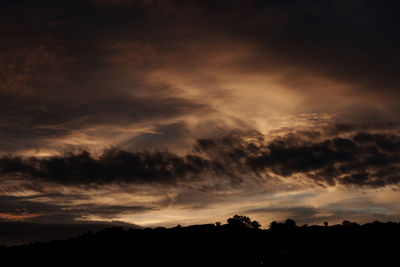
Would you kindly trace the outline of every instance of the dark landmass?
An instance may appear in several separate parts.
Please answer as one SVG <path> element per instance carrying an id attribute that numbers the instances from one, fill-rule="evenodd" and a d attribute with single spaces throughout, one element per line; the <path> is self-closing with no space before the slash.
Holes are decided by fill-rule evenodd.
<path id="1" fill-rule="evenodd" d="M 78 237 L 41 243 L 33 243 L 17 246 L 0 247 L 1 262 L 11 262 L 17 266 L 22 264 L 49 265 L 57 266 L 61 265 L 78 266 L 84 265 L 93 266 L 97 264 L 115 266 L 199 266 L 248 266 L 259 265 L 282 266 L 290 265 L 319 266 L 346 266 L 351 265 L 360 266 L 373 263 L 382 266 L 394 265 L 397 261 L 400 245 L 400 224 L 392 222 L 383 223 L 378 221 L 361 225 L 352 222 L 346 221 L 339 225 L 328 226 L 326 222 L 324 226 L 297 226 L 295 222 L 289 219 L 282 223 L 272 222 L 267 230 L 262 230 L 256 221 L 251 221 L 247 216 L 235 216 L 227 220 L 228 224 L 223 225 L 219 223 L 184 227 L 165 228 L 125 229 L 121 227 L 108 228 L 95 233 L 88 232 Z"/>

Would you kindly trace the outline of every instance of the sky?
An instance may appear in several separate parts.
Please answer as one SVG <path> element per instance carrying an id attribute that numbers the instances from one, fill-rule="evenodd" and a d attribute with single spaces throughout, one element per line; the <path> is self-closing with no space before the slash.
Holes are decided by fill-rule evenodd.
<path id="1" fill-rule="evenodd" d="M 399 131 L 400 33 L 400 3 L 396 1 L 352 0 L 345 1 L 289 0 L 125 0 L 11 1 L 5 0 L 0 3 L 0 165 L 0 224 L 9 226 L 24 223 L 79 225 L 91 223 L 123 223 L 148 227 L 224 222 L 235 214 L 245 214 L 258 221 L 266 229 L 271 221 L 292 218 L 299 224 L 339 223 L 345 219 L 360 222 L 400 220 L 400 135 Z"/>

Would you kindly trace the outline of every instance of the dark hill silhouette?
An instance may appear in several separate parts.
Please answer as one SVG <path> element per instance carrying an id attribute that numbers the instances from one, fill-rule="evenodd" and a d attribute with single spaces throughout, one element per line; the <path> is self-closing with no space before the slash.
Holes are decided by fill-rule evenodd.
<path id="1" fill-rule="evenodd" d="M 10 261 L 17 265 L 26 264 L 38 266 L 49 265 L 55 266 L 62 265 L 76 266 L 84 265 L 93 266 L 97 264 L 115 266 L 216 266 L 250 266 L 259 265 L 282 266 L 288 265 L 323 266 L 345 266 L 352 265 L 357 266 L 374 263 L 384 266 L 392 262 L 397 262 L 400 238 L 400 224 L 392 222 L 383 223 L 378 221 L 361 225 L 346 220 L 340 225 L 309 226 L 305 225 L 299 226 L 292 220 L 288 219 L 284 222 L 272 222 L 268 229 L 263 230 L 259 229 L 259 224 L 245 216 L 235 216 L 228 219 L 227 224 L 215 224 L 195 225 L 184 227 L 163 228 L 127 229 L 120 227 L 107 228 L 96 233 L 88 232 L 78 237 L 60 241 L 53 241 L 41 243 L 34 243 L 18 246 L 0 247 L 0 255 L 3 262 Z"/>

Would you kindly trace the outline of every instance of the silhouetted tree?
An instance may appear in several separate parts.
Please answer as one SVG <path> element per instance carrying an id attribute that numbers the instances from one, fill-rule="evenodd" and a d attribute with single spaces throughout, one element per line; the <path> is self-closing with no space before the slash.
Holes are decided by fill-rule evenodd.
<path id="1" fill-rule="evenodd" d="M 272 221 L 269 225 L 269 230 L 271 231 L 275 231 L 279 229 L 279 225 L 276 221 Z"/>
<path id="2" fill-rule="evenodd" d="M 247 227 L 253 229 L 258 229 L 262 226 L 256 221 L 252 221 L 248 216 L 240 215 L 234 215 L 233 217 L 228 219 L 227 222 L 229 226 L 236 228 L 242 228 Z"/>

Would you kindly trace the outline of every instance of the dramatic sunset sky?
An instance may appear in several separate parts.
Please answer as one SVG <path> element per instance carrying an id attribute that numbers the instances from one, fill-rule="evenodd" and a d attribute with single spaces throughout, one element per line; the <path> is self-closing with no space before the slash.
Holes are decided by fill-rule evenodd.
<path id="1" fill-rule="evenodd" d="M 67 0 L 63 1 L 37 0 L 1 0 L 0 7 L 0 220 L 8 225 L 25 223 L 72 224 L 124 222 L 146 227 L 183 225 L 220 222 L 235 214 L 244 214 L 259 221 L 265 229 L 272 220 L 294 219 L 298 224 L 340 223 L 344 219 L 360 222 L 400 220 L 400 89 L 400 2 L 364 0 L 329 1 L 309 0 Z"/>

